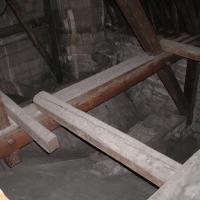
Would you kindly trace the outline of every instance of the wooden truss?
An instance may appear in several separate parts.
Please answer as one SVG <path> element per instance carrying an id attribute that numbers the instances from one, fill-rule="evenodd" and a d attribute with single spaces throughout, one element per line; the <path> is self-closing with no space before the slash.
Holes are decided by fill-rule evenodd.
<path id="1" fill-rule="evenodd" d="M 21 161 L 17 153 L 19 149 L 33 141 L 37 142 L 43 149 L 50 153 L 59 147 L 57 137 L 50 131 L 62 125 L 71 131 L 76 135 L 107 154 L 156 185 L 162 188 L 149 199 L 153 200 L 160 199 L 164 200 L 173 199 L 178 199 L 181 193 L 174 195 L 177 188 L 187 187 L 187 178 L 192 175 L 195 181 L 199 176 L 200 156 L 200 152 L 197 153 L 183 165 L 182 165 L 122 132 L 89 115 L 86 112 L 103 103 L 152 75 L 157 73 L 173 100 L 181 114 L 187 116 L 187 120 L 188 126 L 192 121 L 192 115 L 194 106 L 198 76 L 197 62 L 200 57 L 200 52 L 199 48 L 187 44 L 193 42 L 199 38 L 199 36 L 192 37 L 184 35 L 174 41 L 163 40 L 160 42 L 157 38 L 144 12 L 139 0 L 116 0 L 131 26 L 134 30 L 141 44 L 146 52 L 141 56 L 133 58 L 62 90 L 52 95 L 44 92 L 37 94 L 34 98 L 34 103 L 28 106 L 21 108 L 4 94 L 0 92 L 0 157 L 4 158 L 7 163 L 11 166 L 13 166 Z M 188 59 L 188 65 L 184 93 L 181 89 L 169 65 L 180 59 L 180 56 Z"/>

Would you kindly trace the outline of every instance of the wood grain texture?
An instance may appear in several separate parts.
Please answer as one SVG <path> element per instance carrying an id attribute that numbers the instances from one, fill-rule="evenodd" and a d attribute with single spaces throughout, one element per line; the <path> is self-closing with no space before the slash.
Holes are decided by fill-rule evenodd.
<path id="1" fill-rule="evenodd" d="M 179 42 L 174 41 L 165 39 L 162 39 L 160 42 L 162 48 L 165 52 L 172 53 L 179 56 L 190 59 L 197 61 L 200 61 L 200 48 L 198 47 L 193 46 L 188 44 L 186 44 Z"/>
<path id="2" fill-rule="evenodd" d="M 71 131 L 76 135 L 81 138 L 93 145 L 122 163 L 134 171 L 147 179 L 158 186 L 160 186 L 166 182 L 175 172 L 181 165 L 160 153 L 154 150 L 142 143 L 122 132 L 93 117 L 88 114 L 83 112 L 72 106 L 45 92 L 41 92 L 34 97 L 34 103 L 44 112 L 57 121 L 57 122 Z"/>
<path id="3" fill-rule="evenodd" d="M 121 10 L 126 18 L 131 27 L 135 33 L 141 45 L 144 49 L 146 51 L 150 53 L 153 53 L 154 55 L 162 52 L 159 42 L 155 33 L 150 22 L 149 21 L 139 0 L 125 0 L 127 1 L 121 0 L 115 0 Z"/>
<path id="4" fill-rule="evenodd" d="M 11 118 L 22 128 L 26 131 L 28 132 L 28 133 L 33 139 L 37 143 L 44 149 L 49 153 L 53 152 L 53 151 L 59 147 L 57 136 L 51 132 L 43 126 L 37 121 L 33 118 L 31 117 L 21 108 L 13 101 L 2 92 L 0 90 L 0 94 L 2 98 L 8 113 Z"/>
<path id="5" fill-rule="evenodd" d="M 136 57 L 119 64 L 108 69 L 82 81 L 57 92 L 53 94 L 60 99 L 71 104 L 84 111 L 88 111 L 102 103 L 107 101 L 113 97 L 113 96 L 117 95 L 143 80 L 159 71 L 164 65 L 167 61 L 174 62 L 178 60 L 178 57 L 168 53 L 163 53 L 158 56 L 154 57 L 149 56 L 145 54 Z M 9 154 L 12 150 L 7 142 L 7 138 L 12 137 L 15 141 L 18 148 L 20 148 L 33 141 L 29 134 L 18 126 L 14 130 L 7 134 L 7 137 L 0 137 L 0 157 L 4 157 L 4 156 Z M 44 126 L 50 130 L 54 130 L 55 128 L 59 127 L 59 124 L 49 117 L 43 114 L 38 110 L 34 104 L 31 104 L 23 108 L 25 112 L 38 121 Z"/>
<path id="6" fill-rule="evenodd" d="M 200 151 L 199 151 L 193 155 L 176 173 L 172 178 L 162 187 L 151 197 L 147 200 L 199 200 L 200 194 Z"/>

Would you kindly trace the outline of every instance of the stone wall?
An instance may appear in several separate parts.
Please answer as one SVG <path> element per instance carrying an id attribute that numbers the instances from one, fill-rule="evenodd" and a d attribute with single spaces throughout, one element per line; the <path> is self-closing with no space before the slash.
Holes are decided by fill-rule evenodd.
<path id="1" fill-rule="evenodd" d="M 0 85 L 2 90 L 7 93 L 13 95 L 17 95 L 26 97 L 30 98 L 41 89 L 47 88 L 50 82 L 54 83 L 55 81 L 48 67 L 45 62 L 32 43 L 25 33 L 21 32 L 7 37 L 0 38 Z M 31 20 L 41 18 L 44 16 L 43 8 L 43 4 L 41 0 L 32 1 L 18 1 L 21 10 L 23 15 L 24 19 Z M 8 7 L 3 16 L 0 17 L 0 28 L 4 29 L 3 28 L 17 24 L 19 23 L 11 11 Z M 46 25 L 42 25 L 33 29 L 36 34 L 43 45 L 48 49 L 49 41 L 47 35 L 48 30 Z"/>

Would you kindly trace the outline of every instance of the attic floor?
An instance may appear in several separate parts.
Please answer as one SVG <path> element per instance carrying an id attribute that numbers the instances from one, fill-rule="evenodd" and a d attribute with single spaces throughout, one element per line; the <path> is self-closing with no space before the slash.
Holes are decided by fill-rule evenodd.
<path id="1" fill-rule="evenodd" d="M 90 200 L 94 199 L 99 200 L 145 200 L 155 192 L 156 188 L 141 178 L 134 174 L 129 172 L 113 175 L 104 172 L 96 167 L 96 161 L 89 157 L 79 157 L 75 154 L 73 159 L 69 158 L 65 155 L 65 158 L 60 155 L 60 157 L 50 157 L 42 153 L 38 155 L 33 152 L 33 155 L 22 152 L 23 156 L 23 163 L 20 165 L 12 169 L 4 168 L 0 174 L 0 186 L 8 196 L 10 199 L 21 200 L 36 200 L 34 199 L 43 200 L 62 200 L 66 199 L 73 200 L 78 200 L 82 199 L 86 200 Z"/>

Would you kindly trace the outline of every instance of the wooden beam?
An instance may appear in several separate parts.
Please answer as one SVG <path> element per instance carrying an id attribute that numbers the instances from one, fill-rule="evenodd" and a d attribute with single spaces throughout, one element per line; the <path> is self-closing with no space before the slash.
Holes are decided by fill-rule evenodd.
<path id="1" fill-rule="evenodd" d="M 136 84 L 159 71 L 164 65 L 168 61 L 173 63 L 179 59 L 179 57 L 166 53 L 164 53 L 154 58 L 146 55 L 136 57 L 119 64 L 82 81 L 69 87 L 62 90 L 54 94 L 55 96 L 64 101 L 68 102 L 81 110 L 88 111 L 101 104 L 105 102 Z M 23 130 L 19 126 L 16 129 L 10 132 L 7 136 L 0 137 L 0 157 L 3 157 L 13 151 L 11 150 L 7 141 L 9 137 L 12 137 L 16 144 L 18 148 L 20 148 L 32 142 L 32 138 Z M 60 125 L 46 115 L 44 115 L 38 111 L 34 104 L 32 104 L 24 108 L 24 111 L 38 121 L 44 126 L 50 130 L 53 130 Z"/>
<path id="2" fill-rule="evenodd" d="M 188 60 L 187 62 L 187 66 L 185 82 L 184 93 L 186 98 L 188 102 L 187 122 L 187 125 L 191 125 L 193 120 L 193 115 L 194 107 L 196 102 L 197 90 L 199 79 L 199 77 L 200 67 L 198 62 L 192 60 Z"/>
<path id="3" fill-rule="evenodd" d="M 116 0 L 116 1 L 124 14 L 126 18 L 136 35 L 141 45 L 142 47 L 143 45 L 144 50 L 154 55 L 156 55 L 162 52 L 162 49 L 155 33 L 151 24 L 148 19 L 142 6 L 139 0 L 126 0 L 128 1 L 120 0 Z M 163 63 L 163 67 L 162 71 L 158 71 L 158 75 L 161 81 L 171 97 L 181 114 L 185 114 L 185 111 L 182 109 L 185 109 L 185 98 L 183 92 L 180 87 L 176 78 L 173 73 L 170 66 L 166 66 L 166 63 Z"/>
<path id="4" fill-rule="evenodd" d="M 144 49 L 146 51 L 150 53 L 153 53 L 154 55 L 162 52 L 159 42 L 149 21 L 147 17 L 139 0 L 125 0 L 127 1 L 121 0 L 115 0 L 121 10 L 126 18 L 129 24 L 135 33 L 141 45 Z"/>
<path id="5" fill-rule="evenodd" d="M 35 141 L 44 149 L 49 153 L 53 152 L 53 151 L 59 147 L 58 141 L 56 135 L 51 132 L 44 127 L 38 122 L 33 118 L 31 117 L 21 108 L 13 101 L 3 93 L 0 90 L 0 94 L 2 98 L 8 113 L 11 118 L 22 128 L 28 132 L 28 133 L 33 139 Z"/>
<path id="6" fill-rule="evenodd" d="M 163 84 L 167 90 L 174 102 L 178 109 L 180 113 L 180 114 L 185 115 L 187 114 L 187 109 L 188 105 L 185 97 L 183 92 L 182 91 L 178 82 L 171 68 L 172 67 L 170 67 L 166 65 L 166 67 L 161 69 L 158 74 L 158 75 L 162 81 Z"/>
<path id="7" fill-rule="evenodd" d="M 2 98 L 0 95 L 0 130 L 4 129 L 10 126 L 10 124 L 7 113 L 5 107 L 5 106 L 2 100 Z"/>
<path id="8" fill-rule="evenodd" d="M 153 195 L 147 200 L 181 200 L 179 199 L 186 200 L 198 200 L 200 195 L 200 185 L 199 187 L 200 181 L 200 151 L 199 151 L 193 155 L 176 173 L 173 177 L 169 178 L 171 179 Z"/>
<path id="9" fill-rule="evenodd" d="M 179 42 L 174 41 L 165 39 L 162 39 L 160 42 L 162 48 L 165 52 L 172 53 L 179 56 L 190 59 L 197 61 L 200 61 L 200 48 L 192 45 L 186 44 Z"/>
<path id="10" fill-rule="evenodd" d="M 134 171 L 147 179 L 156 185 L 159 186 L 163 185 L 175 172 L 181 165 L 178 163 L 165 156 L 133 138 L 122 132 L 116 129 L 93 117 L 88 114 L 81 111 L 51 95 L 45 92 L 42 92 L 34 97 L 34 103 L 44 112 L 50 116 L 56 121 L 60 124 L 74 133 L 74 134 L 83 139 L 107 154 L 111 156 Z"/>

